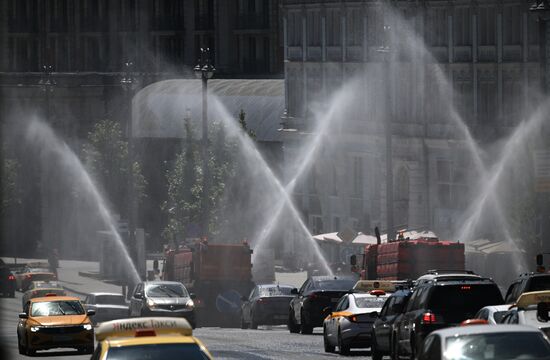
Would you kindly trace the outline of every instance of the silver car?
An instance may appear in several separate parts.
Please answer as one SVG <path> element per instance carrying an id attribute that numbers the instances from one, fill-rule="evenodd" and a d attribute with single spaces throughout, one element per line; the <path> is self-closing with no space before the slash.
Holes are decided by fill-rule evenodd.
<path id="1" fill-rule="evenodd" d="M 337 346 L 341 354 L 348 354 L 351 348 L 367 348 L 371 346 L 371 337 L 373 324 L 377 317 L 384 303 L 390 295 L 381 290 L 374 290 L 369 293 L 353 293 L 345 294 L 339 301 L 335 309 L 325 318 L 323 326 L 324 346 L 326 352 L 334 352 Z"/>
<path id="2" fill-rule="evenodd" d="M 87 310 L 95 310 L 95 316 L 90 319 L 95 323 L 98 323 L 117 319 L 126 318 L 128 315 L 129 307 L 125 300 L 123 294 L 100 292 L 89 293 L 84 302 Z"/>
<path id="3" fill-rule="evenodd" d="M 130 301 L 130 316 L 136 317 L 151 316 L 159 316 L 182 317 L 186 318 L 194 329 L 195 325 L 195 308 L 193 300 L 194 295 L 189 293 L 182 283 L 173 281 L 151 281 L 137 284 Z"/>

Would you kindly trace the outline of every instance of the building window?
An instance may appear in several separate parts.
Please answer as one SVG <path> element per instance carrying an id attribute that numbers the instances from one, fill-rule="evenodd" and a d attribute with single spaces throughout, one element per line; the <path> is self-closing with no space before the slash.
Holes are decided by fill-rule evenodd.
<path id="1" fill-rule="evenodd" d="M 471 119 L 473 112 L 473 86 L 471 80 L 454 80 L 453 83 L 455 88 L 454 95 L 454 104 L 456 109 L 460 109 L 465 119 Z"/>
<path id="2" fill-rule="evenodd" d="M 338 196 L 338 185 L 337 170 L 335 165 L 333 165 L 332 168 L 332 188 L 331 195 L 334 196 Z"/>
<path id="3" fill-rule="evenodd" d="M 514 125 L 519 119 L 521 113 L 523 102 L 523 87 L 521 82 L 516 78 L 508 78 L 503 80 L 503 107 L 502 111 L 509 125 Z"/>
<path id="4" fill-rule="evenodd" d="M 478 121 L 481 123 L 488 123 L 492 122 L 496 120 L 497 108 L 497 87 L 495 82 L 491 80 L 482 80 L 479 82 L 478 101 Z"/>
<path id="5" fill-rule="evenodd" d="M 522 37 L 522 30 L 521 21 L 523 14 L 520 5 L 514 5 L 510 6 L 505 6 L 503 14 L 503 25 L 504 45 L 520 45 Z"/>
<path id="6" fill-rule="evenodd" d="M 307 42 L 308 46 L 321 46 L 321 19 L 319 11 L 307 11 Z"/>
<path id="7" fill-rule="evenodd" d="M 447 46 L 448 36 L 448 31 L 446 10 L 443 8 L 429 8 L 427 16 L 427 33 L 428 44 L 432 46 Z"/>
<path id="8" fill-rule="evenodd" d="M 355 156 L 357 157 L 353 157 L 352 164 L 353 167 L 352 170 L 353 177 L 352 178 L 353 183 L 352 184 L 352 193 L 353 197 L 362 198 L 363 196 L 363 158 Z"/>
<path id="9" fill-rule="evenodd" d="M 453 40 L 455 46 L 470 46 L 472 43 L 472 28 L 471 21 L 472 17 L 470 8 L 455 8 L 454 19 L 453 17 L 454 36 Z"/>
<path id="10" fill-rule="evenodd" d="M 333 217 L 333 222 L 332 231 L 339 232 L 341 230 L 340 227 L 340 217 L 336 216 Z"/>
<path id="11" fill-rule="evenodd" d="M 437 161 L 437 191 L 439 206 L 444 208 L 453 209 L 465 209 L 467 204 L 467 197 L 468 189 L 466 185 L 466 177 L 468 165 L 466 161 L 459 157 L 456 161 L 441 159 Z"/>
<path id="12" fill-rule="evenodd" d="M 479 45 L 486 46 L 496 45 L 496 16 L 497 10 L 493 7 L 480 7 L 478 11 L 478 31 L 477 33 L 479 41 Z"/>
<path id="13" fill-rule="evenodd" d="M 381 45 L 381 38 L 384 31 L 383 28 L 383 14 L 382 10 L 378 7 L 372 7 L 368 9 L 367 16 L 367 41 L 369 47 L 377 47 Z"/>
<path id="14" fill-rule="evenodd" d="M 289 12 L 287 18 L 287 26 L 288 46 L 302 46 L 302 18 L 300 12 Z"/>
<path id="15" fill-rule="evenodd" d="M 177 0 L 152 0 L 151 25 L 153 30 L 183 30 L 184 7 L 184 2 Z"/>
<path id="16" fill-rule="evenodd" d="M 120 31 L 137 31 L 137 13 L 136 0 L 119 0 L 119 15 L 117 21 L 118 26 Z"/>
<path id="17" fill-rule="evenodd" d="M 80 32 L 97 32 L 106 31 L 107 25 L 108 24 L 106 11 L 107 5 L 105 0 L 81 0 L 80 17 Z"/>
<path id="18" fill-rule="evenodd" d="M 68 32 L 68 22 L 69 18 L 68 9 L 68 4 L 67 0 L 50 0 L 49 4 L 50 26 L 49 32 Z"/>
<path id="19" fill-rule="evenodd" d="M 341 16 L 338 10 L 331 9 L 327 10 L 326 23 L 326 32 L 327 46 L 341 46 Z"/>
<path id="20" fill-rule="evenodd" d="M 317 234 L 322 234 L 324 230 L 323 229 L 323 220 L 321 216 L 316 215 L 312 215 L 311 218 L 311 225 L 312 233 L 316 235 Z"/>
<path id="21" fill-rule="evenodd" d="M 361 46 L 363 39 L 363 13 L 358 9 L 349 9 L 346 24 L 346 35 L 347 45 L 352 46 Z"/>

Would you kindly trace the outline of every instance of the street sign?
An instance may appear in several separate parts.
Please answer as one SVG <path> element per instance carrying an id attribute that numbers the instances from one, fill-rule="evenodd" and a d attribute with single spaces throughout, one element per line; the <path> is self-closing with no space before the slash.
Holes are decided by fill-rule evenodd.
<path id="1" fill-rule="evenodd" d="M 550 150 L 544 150 L 542 151 L 534 151 L 535 175 L 535 192 L 550 192 Z"/>
<path id="2" fill-rule="evenodd" d="M 241 308 L 241 304 L 242 302 L 241 298 L 241 294 L 235 290 L 231 289 L 218 295 L 216 299 L 216 307 L 219 312 L 224 313 L 234 314 L 239 312 Z"/>

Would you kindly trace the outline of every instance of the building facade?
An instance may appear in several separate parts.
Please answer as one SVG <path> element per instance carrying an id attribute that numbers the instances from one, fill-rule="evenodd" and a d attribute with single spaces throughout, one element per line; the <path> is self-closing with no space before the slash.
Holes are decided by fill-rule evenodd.
<path id="1" fill-rule="evenodd" d="M 384 54 L 379 51 L 385 44 L 384 26 L 389 24 L 395 33 L 406 26 L 422 40 L 418 45 L 426 50 L 401 52 L 410 47 L 395 45 L 399 39 L 393 41 L 395 51 L 391 57 L 394 75 L 391 93 L 393 110 L 391 115 L 394 229 L 430 229 L 443 236 L 452 236 L 466 207 L 471 184 L 467 181 L 472 169 L 471 157 L 459 125 L 448 122 L 450 117 L 460 117 L 477 142 L 489 143 L 511 133 L 540 93 L 541 83 L 540 32 L 539 25 L 528 9 L 533 3 L 516 0 L 389 1 L 351 0 L 334 1 L 328 0 L 312 1 L 284 0 L 282 8 L 288 117 L 286 121 L 285 156 L 288 162 L 300 156 L 298 145 L 317 120 L 311 109 L 313 102 L 330 103 L 333 92 L 343 84 L 358 80 L 367 87 L 373 73 L 383 69 Z M 369 121 L 368 109 L 360 108 L 345 113 L 352 119 L 337 137 L 341 145 L 338 151 L 314 165 L 307 180 L 294 191 L 294 197 L 313 233 L 340 231 L 345 227 L 371 234 L 375 225 L 386 231 L 386 180 L 383 121 Z M 450 90 L 440 94 L 442 80 Z M 366 102 L 358 98 L 359 107 Z"/>
<path id="2" fill-rule="evenodd" d="M 217 78 L 283 78 L 282 43 L 280 36 L 279 0 L 11 0 L 0 1 L 0 115 L 4 130 L 34 114 L 46 121 L 78 152 L 82 143 L 96 122 L 105 118 L 117 120 L 126 128 L 130 117 L 129 105 L 132 93 L 150 84 L 166 79 L 194 77 L 193 70 L 199 57 L 201 47 L 210 47 Z M 31 254 L 38 239 L 50 247 L 67 235 L 58 221 L 50 221 L 53 214 L 72 213 L 66 209 L 57 211 L 54 205 L 58 191 L 41 191 L 56 180 L 45 180 L 32 154 L 18 154 L 22 166 L 21 173 L 26 180 L 24 194 L 33 194 L 21 204 L 20 214 L 6 221 L 12 228 L 9 237 L 16 233 L 22 244 L 19 248 Z M 169 162 L 179 147 L 179 142 L 145 138 L 142 142 L 151 148 L 146 152 L 148 163 L 158 163 L 150 154 L 157 154 Z M 129 93 L 124 91 L 121 81 L 127 70 L 123 65 L 130 60 L 134 64 L 130 70 L 135 81 Z M 163 198 L 158 189 L 151 189 L 147 207 L 157 209 Z M 157 224 L 155 229 L 145 229 L 155 237 L 161 236 Z M 80 251 L 69 246 L 61 250 L 66 254 Z M 48 78 L 53 86 L 42 86 Z M 155 171 L 151 176 L 159 178 Z M 35 225 L 23 226 L 29 222 Z"/>

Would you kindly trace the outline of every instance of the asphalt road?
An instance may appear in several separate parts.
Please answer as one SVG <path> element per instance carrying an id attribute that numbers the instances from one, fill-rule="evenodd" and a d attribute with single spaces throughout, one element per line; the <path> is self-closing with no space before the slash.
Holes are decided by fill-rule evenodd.
<path id="1" fill-rule="evenodd" d="M 322 333 L 320 328 L 316 328 L 313 335 L 290 334 L 284 326 L 268 327 L 261 327 L 257 330 L 248 330 L 221 328 L 197 328 L 193 334 L 203 341 L 212 354 L 217 359 L 246 359 L 250 360 L 271 359 L 308 359 L 337 358 L 342 356 L 335 354 L 326 354 L 323 349 Z M 13 299 L 5 298 L 0 300 L 0 338 L 4 353 L 0 355 L 0 359 L 23 359 L 28 357 L 18 353 L 17 344 L 16 328 L 18 321 L 18 314 L 21 310 L 21 300 L 22 294 L 18 292 Z M 46 357 L 50 359 L 89 359 L 91 355 L 79 355 L 70 349 L 53 350 L 38 353 L 36 357 Z M 369 353 L 365 351 L 353 351 L 351 357 L 359 359 L 368 357 Z"/>

